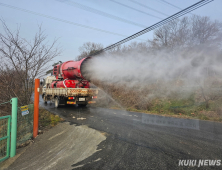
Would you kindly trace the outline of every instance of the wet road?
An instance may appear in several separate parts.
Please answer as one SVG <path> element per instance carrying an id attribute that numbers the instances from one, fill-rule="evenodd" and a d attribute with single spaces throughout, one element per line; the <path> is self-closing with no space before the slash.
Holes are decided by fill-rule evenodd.
<path id="1" fill-rule="evenodd" d="M 182 166 L 178 166 L 180 160 L 197 160 L 201 159 L 216 160 L 222 160 L 222 124 L 213 122 L 201 121 L 188 121 L 184 119 L 172 119 L 159 116 L 153 117 L 147 114 L 100 108 L 89 107 L 83 108 L 75 106 L 71 106 L 58 108 L 54 108 L 54 104 L 50 104 L 44 105 L 43 101 L 40 101 L 40 105 L 50 111 L 61 116 L 62 117 L 71 124 L 81 125 L 85 125 L 104 134 L 107 138 L 98 145 L 97 150 L 99 150 L 89 157 L 77 163 L 73 164 L 67 161 L 65 164 L 70 164 L 70 169 L 97 169 L 95 170 L 102 169 L 106 170 L 111 169 L 183 169 L 191 168 L 193 167 Z M 203 169 L 221 169 L 222 166 L 204 166 Z M 194 169 L 198 169 L 195 165 Z"/>

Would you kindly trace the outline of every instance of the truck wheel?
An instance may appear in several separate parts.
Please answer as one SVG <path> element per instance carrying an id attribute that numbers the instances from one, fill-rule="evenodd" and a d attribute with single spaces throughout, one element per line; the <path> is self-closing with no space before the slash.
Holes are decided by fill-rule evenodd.
<path id="1" fill-rule="evenodd" d="M 58 97 L 56 97 L 55 100 L 55 107 L 58 108 L 60 103 L 60 101 Z"/>
<path id="2" fill-rule="evenodd" d="M 47 96 L 44 95 L 43 98 L 45 104 L 47 104 Z"/>

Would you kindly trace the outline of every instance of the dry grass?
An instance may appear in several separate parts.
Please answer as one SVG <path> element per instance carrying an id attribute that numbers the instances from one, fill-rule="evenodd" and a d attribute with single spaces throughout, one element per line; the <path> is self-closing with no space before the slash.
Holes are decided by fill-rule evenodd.
<path id="1" fill-rule="evenodd" d="M 47 129 L 53 127 L 59 123 L 60 122 L 65 121 L 57 115 L 54 114 L 43 108 L 40 108 L 39 111 L 39 128 L 40 130 Z"/>
<path id="2" fill-rule="evenodd" d="M 123 86 L 118 86 L 107 84 L 96 82 L 98 83 L 93 83 L 102 89 L 99 92 L 97 103 L 95 106 L 115 109 L 119 109 L 136 112 L 140 112 L 168 116 L 175 117 L 188 118 L 192 118 L 196 119 L 217 121 L 222 122 L 222 107 L 220 103 L 222 102 L 222 96 L 218 96 L 213 100 L 209 100 L 209 108 L 206 107 L 206 103 L 203 98 L 199 90 L 193 91 L 188 95 L 184 98 L 176 92 L 171 92 L 168 96 L 160 95 L 165 91 L 159 92 L 157 96 L 150 98 L 145 97 L 151 94 L 152 96 L 158 90 L 157 87 L 151 85 L 139 90 L 134 87 L 130 88 L 127 88 Z"/>

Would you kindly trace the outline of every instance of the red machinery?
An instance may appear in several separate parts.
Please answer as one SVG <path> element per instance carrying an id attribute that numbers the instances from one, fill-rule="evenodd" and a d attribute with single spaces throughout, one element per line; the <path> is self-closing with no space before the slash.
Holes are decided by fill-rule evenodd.
<path id="1" fill-rule="evenodd" d="M 85 79 L 87 75 L 86 72 L 86 64 L 90 57 L 83 58 L 83 59 L 79 61 L 68 61 L 54 66 L 53 70 L 53 74 L 56 78 L 56 81 L 53 81 L 51 84 L 51 88 L 89 88 L 89 81 L 88 81 Z"/>
<path id="2" fill-rule="evenodd" d="M 77 104 L 80 106 L 85 106 L 88 104 L 95 103 L 97 102 L 93 99 L 97 99 L 98 89 L 93 86 L 92 85 L 90 89 L 90 85 L 88 77 L 90 77 L 89 73 L 86 68 L 87 68 L 88 64 L 86 63 L 90 60 L 90 56 L 79 61 L 68 61 L 54 66 L 53 70 L 53 74 L 54 76 L 48 76 L 45 81 L 46 82 L 46 86 L 43 90 L 42 98 L 44 99 L 45 103 L 47 103 L 47 101 L 55 102 L 55 107 L 59 107 L 60 105 L 73 104 Z M 55 75 L 56 79 L 56 81 L 54 78 Z M 59 88 L 64 88 L 62 89 Z"/>

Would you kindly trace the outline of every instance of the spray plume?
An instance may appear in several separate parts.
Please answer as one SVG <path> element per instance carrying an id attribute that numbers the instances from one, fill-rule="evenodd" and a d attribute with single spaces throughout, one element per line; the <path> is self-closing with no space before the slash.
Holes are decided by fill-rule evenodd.
<path id="1" fill-rule="evenodd" d="M 222 55 L 221 51 L 220 51 L 208 46 L 203 46 L 201 47 L 182 49 L 178 47 L 171 51 L 167 50 L 162 50 L 147 52 L 135 50 L 124 53 L 124 55 L 121 53 L 112 53 L 106 54 L 102 56 L 94 57 L 88 62 L 86 68 L 88 73 L 88 77 L 92 80 L 98 80 L 103 83 L 114 84 L 118 86 L 122 86 L 123 85 L 127 88 L 143 89 L 150 85 L 158 85 L 159 89 L 166 89 L 167 87 L 169 93 L 176 90 L 181 90 L 181 87 L 185 87 L 204 86 L 205 79 L 214 78 L 219 78 L 222 74 L 222 70 L 221 66 L 222 62 Z M 182 84 L 178 84 L 178 82 L 182 82 Z M 194 90 L 191 87 L 190 90 Z"/>

